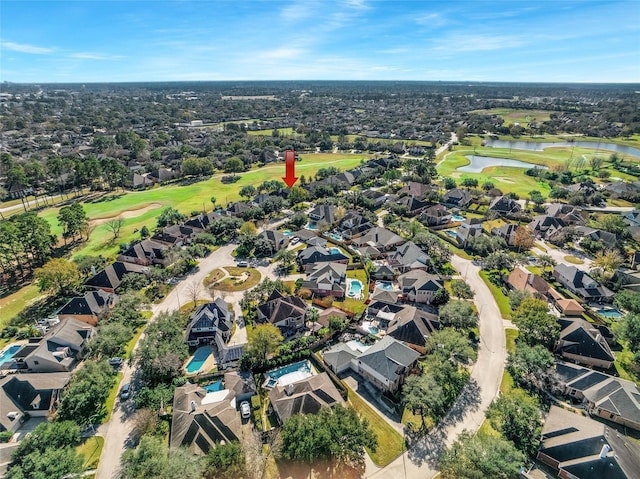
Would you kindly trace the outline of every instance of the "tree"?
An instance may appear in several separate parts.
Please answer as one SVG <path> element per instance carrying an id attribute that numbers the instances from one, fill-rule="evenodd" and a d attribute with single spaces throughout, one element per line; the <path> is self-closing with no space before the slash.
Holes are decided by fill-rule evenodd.
<path id="1" fill-rule="evenodd" d="M 616 250 L 609 249 L 609 250 L 596 252 L 591 265 L 596 269 L 600 269 L 604 278 L 610 278 L 613 273 L 624 261 L 624 259 L 620 253 Z"/>
<path id="2" fill-rule="evenodd" d="M 463 280 L 451 280 L 451 288 L 453 296 L 464 299 L 471 299 L 474 297 L 474 293 L 468 283 Z"/>
<path id="3" fill-rule="evenodd" d="M 98 328 L 97 334 L 93 337 L 88 346 L 91 356 L 99 358 L 107 358 L 124 355 L 125 347 L 128 342 L 133 336 L 133 330 L 130 326 L 117 322 L 101 322 Z"/>
<path id="4" fill-rule="evenodd" d="M 243 161 L 239 158 L 235 157 L 230 157 L 224 164 L 224 171 L 227 173 L 233 173 L 233 177 L 239 172 L 244 171 L 244 165 Z"/>
<path id="5" fill-rule="evenodd" d="M 304 189 L 299 186 L 295 185 L 289 191 L 288 199 L 291 205 L 294 205 L 307 200 L 309 197 L 309 193 Z"/>
<path id="6" fill-rule="evenodd" d="M 192 310 L 196 310 L 198 298 L 202 292 L 202 283 L 199 281 L 193 280 L 186 286 L 186 292 L 190 300 L 192 301 L 193 305 Z"/>
<path id="7" fill-rule="evenodd" d="M 286 249 L 281 249 L 276 253 L 273 260 L 280 263 L 280 269 L 285 272 L 288 273 L 291 269 L 295 261 L 295 254 L 293 251 Z"/>
<path id="8" fill-rule="evenodd" d="M 433 298 L 431 302 L 434 305 L 442 305 L 446 304 L 449 300 L 449 295 L 448 291 L 444 288 L 440 288 L 434 293 Z"/>
<path id="9" fill-rule="evenodd" d="M 601 229 L 609 232 L 619 236 L 623 235 L 627 232 L 628 226 L 624 221 L 621 215 L 617 214 L 602 214 L 595 223 L 595 226 Z"/>
<path id="10" fill-rule="evenodd" d="M 443 326 L 451 326 L 459 330 L 471 329 L 478 324 L 478 317 L 471 304 L 465 301 L 458 300 L 454 300 L 445 305 L 440 308 L 439 313 L 440 321 Z"/>
<path id="11" fill-rule="evenodd" d="M 466 188 L 468 189 L 472 188 L 476 188 L 478 185 L 478 181 L 476 178 L 464 177 L 462 181 L 461 185 Z"/>
<path id="12" fill-rule="evenodd" d="M 615 331 L 617 336 L 621 339 L 627 341 L 630 350 L 635 353 L 640 352 L 640 314 L 634 312 L 630 312 L 618 320 Z"/>
<path id="13" fill-rule="evenodd" d="M 545 199 L 541 192 L 537 190 L 533 190 L 529 192 L 530 199 L 532 202 L 538 206 L 540 206 L 545 203 Z"/>
<path id="14" fill-rule="evenodd" d="M 230 442 L 217 445 L 216 447 L 210 449 L 204 459 L 205 464 L 203 473 L 205 479 L 233 479 L 241 477 L 245 474 L 246 466 L 246 459 L 243 450 L 238 442 Z"/>
<path id="15" fill-rule="evenodd" d="M 214 169 L 212 162 L 205 158 L 188 158 L 182 161 L 181 166 L 182 173 L 187 176 L 207 176 L 212 174 Z"/>
<path id="16" fill-rule="evenodd" d="M 66 239 L 70 237 L 75 241 L 77 235 L 82 239 L 82 233 L 88 229 L 89 220 L 81 203 L 74 203 L 71 205 L 62 207 L 59 211 L 58 218 L 59 223 L 63 228 L 63 236 L 66 245 Z"/>
<path id="17" fill-rule="evenodd" d="M 525 290 L 512 289 L 514 290 L 509 291 L 508 297 L 509 301 L 509 305 L 512 310 L 516 310 L 520 305 L 524 299 L 531 297 L 531 293 Z"/>
<path id="18" fill-rule="evenodd" d="M 295 415 L 286 420 L 281 431 L 282 444 L 281 453 L 284 459 L 311 463 L 320 460 L 334 460 L 340 464 L 355 468 L 364 468 L 364 447 L 375 450 L 377 446 L 377 439 L 366 420 L 361 420 L 354 409 L 337 405 L 331 408 L 322 408 L 318 414 Z"/>
<path id="19" fill-rule="evenodd" d="M 640 313 L 640 294 L 632 291 L 626 290 L 622 290 L 615 294 L 614 304 L 618 307 L 633 313 Z"/>
<path id="20" fill-rule="evenodd" d="M 101 362 L 85 361 L 84 366 L 76 370 L 71 380 L 68 388 L 64 394 L 58 410 L 58 418 L 73 421 L 82 426 L 98 421 L 96 416 L 102 416 L 106 415 L 105 402 L 114 383 L 115 376 L 112 368 L 106 360 Z"/>
<path id="21" fill-rule="evenodd" d="M 445 410 L 445 400 L 442 388 L 437 383 L 433 375 L 427 373 L 420 375 L 411 375 L 407 377 L 405 383 L 402 388 L 402 400 L 405 406 L 414 413 L 418 412 L 422 420 L 421 430 L 426 429 L 425 417 L 431 415 L 434 421 L 443 415 Z"/>
<path id="22" fill-rule="evenodd" d="M 150 236 L 150 232 L 147 226 L 145 225 L 144 224 L 140 230 L 140 235 L 141 239 L 145 239 L 149 237 Z"/>
<path id="23" fill-rule="evenodd" d="M 157 219 L 157 224 L 158 228 L 164 228 L 162 227 L 178 224 L 188 218 L 183 214 L 171 207 L 166 207 L 160 214 Z"/>
<path id="24" fill-rule="evenodd" d="M 441 456 L 439 463 L 442 479 L 476 479 L 481 478 L 504 479 L 515 479 L 519 477 L 520 467 L 525 464 L 525 456 L 515 448 L 513 444 L 505 439 L 482 433 L 474 434 L 464 430 L 450 448 L 446 449 Z"/>
<path id="25" fill-rule="evenodd" d="M 491 190 L 495 188 L 495 184 L 493 182 L 489 181 L 485 181 L 482 185 L 481 187 L 483 191 L 488 192 Z"/>
<path id="26" fill-rule="evenodd" d="M 61 258 L 57 258 L 50 261 L 42 267 L 35 270 L 34 275 L 36 277 L 40 291 L 47 291 L 55 295 L 67 295 L 73 292 L 74 288 L 79 285 L 81 278 L 80 273 L 76 264 L 65 259 Z"/>
<path id="27" fill-rule="evenodd" d="M 74 448 L 80 443 L 80 428 L 72 422 L 68 421 L 43 422 L 22 440 L 12 456 L 12 463 L 5 477 L 9 479 L 52 479 L 66 477 L 80 472 L 85 458 L 78 454 Z"/>
<path id="28" fill-rule="evenodd" d="M 106 227 L 113 235 L 113 242 L 119 237 L 121 229 L 124 225 L 124 219 L 122 216 L 118 216 L 118 217 L 110 220 L 106 223 Z"/>
<path id="29" fill-rule="evenodd" d="M 517 385 L 533 390 L 544 391 L 551 383 L 551 369 L 555 362 L 553 354 L 543 346 L 539 344 L 532 346 L 523 343 L 517 342 L 515 352 L 507 357 L 507 369 Z"/>
<path id="30" fill-rule="evenodd" d="M 250 185 L 246 185 L 241 188 L 239 192 L 240 196 L 243 197 L 247 199 L 254 197 L 256 194 L 256 189 L 254 186 Z"/>
<path id="31" fill-rule="evenodd" d="M 540 266 L 544 269 L 548 268 L 552 268 L 557 264 L 556 262 L 551 256 L 547 255 L 541 255 L 537 257 L 537 261 Z"/>
<path id="32" fill-rule="evenodd" d="M 450 190 L 456 188 L 456 180 L 450 177 L 445 177 L 443 183 L 444 188 L 448 190 Z"/>
<path id="33" fill-rule="evenodd" d="M 437 360 L 441 362 L 448 361 L 457 361 L 465 365 L 471 361 L 475 361 L 477 354 L 475 350 L 470 344 L 467 335 L 452 328 L 444 328 L 431 334 L 425 346 L 426 351 L 430 356 L 430 360 Z"/>
<path id="34" fill-rule="evenodd" d="M 494 400 L 487 411 L 487 416 L 493 428 L 502 433 L 505 438 L 513 442 L 517 449 L 531 457 L 535 456 L 542 427 L 538 401 L 521 389 L 514 389 L 507 394 L 503 394 Z"/>
<path id="35" fill-rule="evenodd" d="M 268 355 L 274 352 L 283 340 L 280 330 L 274 325 L 268 323 L 256 326 L 253 331 L 249 336 L 248 341 L 248 350 L 261 359 L 266 359 Z"/>
<path id="36" fill-rule="evenodd" d="M 522 301 L 517 309 L 512 316 L 512 320 L 519 330 L 519 340 L 531 346 L 538 344 L 544 345 L 548 348 L 553 348 L 559 337 L 560 327 L 556 317 L 549 313 L 547 302 L 536 298 L 527 298 Z"/>
<path id="37" fill-rule="evenodd" d="M 257 229 L 254 223 L 250 221 L 245 221 L 242 225 L 239 230 L 239 234 L 242 235 L 251 235 L 256 236 L 257 234 Z"/>
<path id="38" fill-rule="evenodd" d="M 212 208 L 215 212 L 215 206 L 217 202 L 217 198 L 215 196 L 211 196 L 210 200 L 212 204 Z"/>
<path id="39" fill-rule="evenodd" d="M 518 226 L 515 230 L 514 237 L 514 245 L 518 250 L 518 252 L 530 249 L 534 244 L 534 239 L 527 227 L 522 226 Z"/>
<path id="40" fill-rule="evenodd" d="M 602 157 L 594 156 L 593 156 L 589 158 L 589 163 L 593 171 L 597 171 L 601 168 L 604 163 L 604 159 Z"/>
<path id="41" fill-rule="evenodd" d="M 128 449 L 122 454 L 120 479 L 167 479 L 179 477 L 183 479 L 202 479 L 202 462 L 194 459 L 193 455 L 181 448 L 175 450 L 167 448 L 162 438 L 145 434 L 141 439 L 139 446 L 135 449 Z"/>

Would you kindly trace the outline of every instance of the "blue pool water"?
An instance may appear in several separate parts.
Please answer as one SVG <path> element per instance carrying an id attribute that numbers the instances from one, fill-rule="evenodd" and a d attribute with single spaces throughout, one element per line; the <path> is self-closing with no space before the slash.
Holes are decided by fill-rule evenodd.
<path id="1" fill-rule="evenodd" d="M 334 233 L 330 233 L 328 236 L 334 240 L 337 241 L 342 241 L 343 239 L 341 235 Z"/>
<path id="2" fill-rule="evenodd" d="M 612 318 L 616 319 L 622 317 L 623 313 L 620 310 L 616 309 L 599 309 L 595 312 L 600 315 L 608 318 Z"/>
<path id="3" fill-rule="evenodd" d="M 265 373 L 265 377 L 268 378 L 267 387 L 274 387 L 278 379 L 283 376 L 290 373 L 298 371 L 307 373 L 311 373 L 311 368 L 308 361 L 305 360 L 281 367 Z"/>
<path id="4" fill-rule="evenodd" d="M 202 347 L 197 350 L 192 358 L 186 367 L 186 371 L 189 373 L 195 373 L 200 369 L 211 353 L 211 347 Z"/>
<path id="5" fill-rule="evenodd" d="M 380 281 L 376 283 L 376 287 L 384 290 L 389 291 L 393 290 L 393 285 L 391 282 L 387 281 Z"/>
<path id="6" fill-rule="evenodd" d="M 289 230 L 284 230 L 282 233 L 283 235 L 288 236 L 292 236 L 293 234 L 293 232 Z"/>
<path id="7" fill-rule="evenodd" d="M 458 237 L 457 236 L 455 231 L 451 230 L 447 230 L 446 232 L 445 230 L 445 234 L 446 234 L 454 238 Z"/>
<path id="8" fill-rule="evenodd" d="M 18 350 L 20 350 L 22 346 L 20 345 L 10 345 L 0 356 L 0 365 L 10 360 Z"/>
<path id="9" fill-rule="evenodd" d="M 465 218 L 462 216 L 453 214 L 452 216 L 451 214 L 451 219 L 455 221 L 463 221 Z"/>
<path id="10" fill-rule="evenodd" d="M 306 229 L 311 230 L 317 230 L 318 228 L 319 227 L 315 224 L 309 223 L 305 226 Z"/>
<path id="11" fill-rule="evenodd" d="M 204 386 L 202 387 L 209 392 L 214 392 L 219 391 L 224 389 L 224 386 L 221 379 L 215 382 Z"/>
<path id="12" fill-rule="evenodd" d="M 338 248 L 332 247 L 333 248 L 328 248 L 328 251 L 333 254 L 341 254 L 341 252 Z"/>
<path id="13" fill-rule="evenodd" d="M 359 280 L 351 280 L 349 284 L 349 289 L 347 293 L 350 297 L 358 296 L 362 295 L 363 285 Z"/>

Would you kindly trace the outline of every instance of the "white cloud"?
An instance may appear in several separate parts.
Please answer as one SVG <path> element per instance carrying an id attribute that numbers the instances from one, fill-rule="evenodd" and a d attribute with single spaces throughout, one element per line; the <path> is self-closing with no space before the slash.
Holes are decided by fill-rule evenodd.
<path id="1" fill-rule="evenodd" d="M 68 56 L 71 58 L 79 59 L 96 60 L 117 60 L 125 58 L 124 56 L 114 55 L 107 55 L 95 53 L 87 52 L 76 52 L 78 53 L 73 53 Z"/>
<path id="2" fill-rule="evenodd" d="M 259 53 L 257 56 L 266 59 L 292 59 L 300 57 L 305 51 L 299 48 L 293 48 L 283 47 Z"/>
<path id="3" fill-rule="evenodd" d="M 1 48 L 8 50 L 22 53 L 35 54 L 47 54 L 53 52 L 53 48 L 48 48 L 31 45 L 12 42 L 1 42 Z"/>
<path id="4" fill-rule="evenodd" d="M 416 23 L 421 25 L 425 25 L 435 27 L 440 27 L 445 25 L 450 22 L 439 13 L 428 13 L 430 14 L 418 15 L 415 19 Z"/>
<path id="5" fill-rule="evenodd" d="M 433 50 L 446 50 L 452 53 L 461 52 L 488 51 L 519 47 L 525 45 L 525 41 L 521 38 L 516 36 L 496 35 L 467 35 L 461 34 L 438 40 L 435 45 Z"/>

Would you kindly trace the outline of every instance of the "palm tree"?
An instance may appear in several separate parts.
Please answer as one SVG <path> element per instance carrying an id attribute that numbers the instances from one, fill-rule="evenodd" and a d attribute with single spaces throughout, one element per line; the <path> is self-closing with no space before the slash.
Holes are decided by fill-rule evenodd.
<path id="1" fill-rule="evenodd" d="M 543 272 L 546 276 L 550 274 L 550 272 L 546 271 L 546 268 L 549 267 L 553 268 L 557 263 L 556 262 L 551 256 L 547 255 L 540 255 L 537 259 L 538 264 L 543 268 Z"/>
<path id="2" fill-rule="evenodd" d="M 605 251 L 600 251 L 596 253 L 592 262 L 593 269 L 599 269 L 603 278 L 609 278 L 618 267 L 623 263 L 624 259 L 620 253 L 616 250 L 609 249 Z"/>

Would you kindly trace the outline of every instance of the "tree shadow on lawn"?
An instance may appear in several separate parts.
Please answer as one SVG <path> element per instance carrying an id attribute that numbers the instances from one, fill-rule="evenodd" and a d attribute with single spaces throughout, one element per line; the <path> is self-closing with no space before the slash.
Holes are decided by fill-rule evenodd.
<path id="1" fill-rule="evenodd" d="M 446 432 L 447 428 L 463 420 L 466 413 L 476 411 L 480 403 L 480 390 L 475 380 L 471 378 L 462 391 L 445 417 L 439 422 L 437 426 L 425 435 L 410 433 L 406 436 L 409 442 L 408 458 L 415 464 L 420 465 L 426 462 L 430 467 L 437 467 L 441 454 L 445 450 L 447 437 Z"/>
<path id="2" fill-rule="evenodd" d="M 292 479 L 307 479 L 311 478 L 334 479 L 359 479 L 363 477 L 364 469 L 364 464 L 359 468 L 339 464 L 329 461 L 319 461 L 311 464 L 298 462 L 282 461 L 276 461 L 279 473 L 281 478 Z"/>

